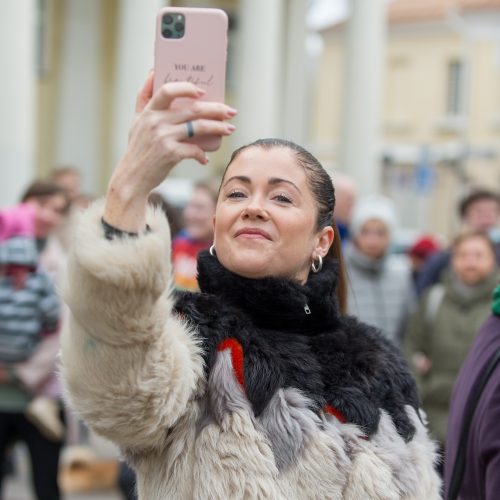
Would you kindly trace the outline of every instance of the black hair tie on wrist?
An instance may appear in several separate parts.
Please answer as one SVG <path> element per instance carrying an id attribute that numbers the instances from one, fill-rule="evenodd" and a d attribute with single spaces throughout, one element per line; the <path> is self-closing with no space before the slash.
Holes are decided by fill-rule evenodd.
<path id="1" fill-rule="evenodd" d="M 104 231 L 105 238 L 109 240 L 113 240 L 115 236 L 121 238 L 125 236 L 128 237 L 136 238 L 140 235 L 135 232 L 130 232 L 124 231 L 113 226 L 106 222 L 102 216 L 101 219 L 101 223 L 103 227 Z M 146 225 L 146 233 L 151 231 L 149 225 Z"/>

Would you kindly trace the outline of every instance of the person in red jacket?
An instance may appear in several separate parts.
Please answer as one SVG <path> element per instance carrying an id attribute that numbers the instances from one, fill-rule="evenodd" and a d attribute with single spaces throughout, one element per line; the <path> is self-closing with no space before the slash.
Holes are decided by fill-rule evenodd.
<path id="1" fill-rule="evenodd" d="M 210 247 L 213 241 L 213 219 L 215 212 L 217 193 L 207 182 L 197 182 L 194 187 L 191 199 L 183 212 L 185 227 L 172 241 L 172 257 L 174 282 L 176 289 L 194 291 L 198 290 L 197 273 L 197 257 L 199 252 Z"/>

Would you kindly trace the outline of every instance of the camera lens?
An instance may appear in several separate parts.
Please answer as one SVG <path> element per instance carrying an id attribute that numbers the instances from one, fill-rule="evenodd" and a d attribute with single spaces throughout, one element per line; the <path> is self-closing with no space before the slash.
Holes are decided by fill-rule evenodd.
<path id="1" fill-rule="evenodd" d="M 164 23 L 167 24 L 172 24 L 173 20 L 173 17 L 170 15 L 166 15 L 164 18 Z"/>
<path id="2" fill-rule="evenodd" d="M 183 32 L 184 31 L 184 27 L 183 23 L 179 22 L 176 22 L 174 26 L 175 30 L 179 32 Z"/>
<path id="3" fill-rule="evenodd" d="M 165 29 L 163 33 L 166 38 L 172 38 L 173 32 L 169 29 Z"/>

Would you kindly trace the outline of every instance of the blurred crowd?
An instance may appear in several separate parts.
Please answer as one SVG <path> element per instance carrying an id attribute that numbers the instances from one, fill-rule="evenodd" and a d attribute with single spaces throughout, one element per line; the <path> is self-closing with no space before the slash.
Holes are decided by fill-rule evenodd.
<path id="1" fill-rule="evenodd" d="M 483 189 L 474 189 L 455 207 L 461 226 L 448 242 L 432 234 L 420 234 L 402 253 L 394 241 L 399 227 L 398 215 L 391 200 L 382 196 L 359 197 L 354 181 L 344 174 L 336 173 L 333 178 L 336 189 L 335 217 L 343 247 L 349 282 L 348 313 L 379 329 L 398 349 L 402 349 L 418 382 L 423 405 L 433 437 L 445 453 L 451 395 L 459 372 L 481 326 L 490 314 L 492 294 L 499 282 L 500 244 L 497 237 L 500 221 L 500 193 Z M 33 181 L 14 207 L 0 207 L 0 450 L 2 478 L 16 472 L 17 465 L 12 450 L 17 441 L 23 441 L 28 448 L 32 467 L 33 488 L 38 498 L 60 499 L 58 476 L 62 448 L 85 444 L 89 434 L 63 402 L 62 388 L 56 373 L 59 334 L 68 319 L 68 313 L 60 296 L 65 277 L 65 265 L 76 217 L 93 199 L 82 193 L 80 173 L 74 167 L 56 169 L 48 178 Z M 211 180 L 194 183 L 189 201 L 182 207 L 174 205 L 157 191 L 150 194 L 149 203 L 166 214 L 173 239 L 171 256 L 174 272 L 173 279 L 176 290 L 197 291 L 197 254 L 212 245 L 217 189 Z M 134 475 L 125 464 L 121 464 L 117 480 L 125 498 L 134 498 Z"/>
<path id="2" fill-rule="evenodd" d="M 89 460 L 89 455 L 81 452 L 82 447 L 88 445 L 88 431 L 65 404 L 61 383 L 57 375 L 57 357 L 59 349 L 59 334 L 68 319 L 68 312 L 60 293 L 64 286 L 66 263 L 72 232 L 78 213 L 89 205 L 93 197 L 81 193 L 81 178 L 78 170 L 71 167 L 55 169 L 49 177 L 36 180 L 27 188 L 16 206 L 0 207 L 0 435 L 1 479 L 16 473 L 17 465 L 13 447 L 20 440 L 28 447 L 31 464 L 33 489 L 38 499 L 61 499 L 60 484 L 61 457 L 63 450 L 75 449 L 75 460 Z M 213 236 L 213 217 L 215 210 L 217 190 L 210 182 L 194 183 L 190 200 L 182 207 L 172 205 L 160 193 L 152 192 L 148 202 L 166 214 L 173 238 L 172 259 L 174 266 L 175 287 L 180 290 L 197 290 L 196 258 L 199 251 L 211 247 Z M 134 498 L 134 474 L 125 464 L 121 464 L 116 479 L 125 499 Z"/>
<path id="3" fill-rule="evenodd" d="M 450 406 L 457 378 L 481 327 L 491 314 L 493 293 L 499 284 L 500 244 L 497 237 L 500 220 L 500 194 L 486 189 L 473 189 L 457 204 L 456 214 L 460 222 L 459 228 L 447 243 L 434 235 L 424 234 L 416 238 L 404 253 L 393 251 L 400 245 L 394 245 L 398 222 L 398 215 L 390 199 L 380 196 L 372 196 L 356 199 L 355 185 L 342 177 L 339 187 L 346 186 L 350 194 L 337 197 L 346 207 L 341 208 L 345 255 L 350 286 L 349 292 L 348 311 L 365 322 L 378 327 L 389 340 L 402 350 L 417 381 L 423 408 L 427 416 L 430 431 L 441 451 L 441 461 L 437 464 L 440 474 L 444 474 L 445 459 L 452 462 L 447 467 L 452 468 L 454 461 L 447 456 L 446 443 L 450 444 Z M 460 410 L 452 437 L 454 451 L 462 426 Z M 455 399 L 467 399 L 465 394 L 458 393 Z M 470 371 L 461 376 L 466 378 L 471 375 Z"/>

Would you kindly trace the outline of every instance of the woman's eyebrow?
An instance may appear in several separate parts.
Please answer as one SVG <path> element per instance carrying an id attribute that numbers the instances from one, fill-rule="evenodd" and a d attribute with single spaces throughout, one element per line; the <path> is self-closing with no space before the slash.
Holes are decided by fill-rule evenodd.
<path id="1" fill-rule="evenodd" d="M 301 192 L 301 191 L 297 185 L 291 181 L 285 179 L 279 178 L 270 178 L 269 180 L 269 184 L 272 185 L 283 183 L 286 183 L 292 185 L 300 194 Z"/>
<path id="2" fill-rule="evenodd" d="M 300 194 L 302 192 L 297 185 L 291 181 L 281 178 L 272 177 L 268 181 L 268 185 L 274 185 L 284 183 L 289 184 L 295 188 Z M 251 179 L 247 176 L 232 176 L 224 183 L 224 187 L 232 181 L 237 180 L 242 182 L 246 184 L 250 184 L 252 183 Z"/>
<path id="3" fill-rule="evenodd" d="M 249 177 L 245 176 L 231 176 L 224 184 L 225 187 L 229 182 L 236 180 L 238 180 L 242 182 L 247 184 L 251 184 L 251 180 Z"/>

